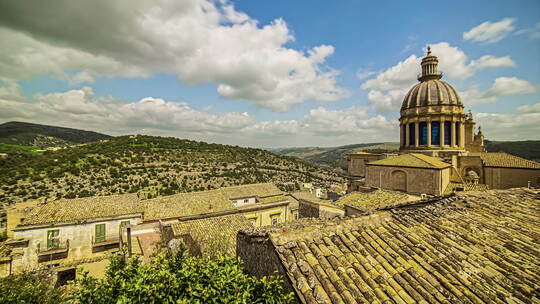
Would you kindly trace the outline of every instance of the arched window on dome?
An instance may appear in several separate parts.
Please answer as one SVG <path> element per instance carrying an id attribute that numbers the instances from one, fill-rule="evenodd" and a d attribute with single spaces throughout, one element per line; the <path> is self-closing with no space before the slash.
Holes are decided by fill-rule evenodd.
<path id="1" fill-rule="evenodd" d="M 427 127 L 427 122 L 420 122 L 419 125 L 419 145 L 427 145 L 428 132 Z"/>
<path id="2" fill-rule="evenodd" d="M 445 121 L 444 124 L 444 145 L 446 145 L 450 146 L 451 144 L 451 122 L 447 121 Z"/>
<path id="3" fill-rule="evenodd" d="M 435 121 L 431 122 L 431 141 L 432 145 L 439 145 L 440 143 L 440 122 L 438 121 Z"/>
<path id="4" fill-rule="evenodd" d="M 409 144 L 410 146 L 414 146 L 415 144 L 415 123 L 410 123 L 409 126 Z"/>

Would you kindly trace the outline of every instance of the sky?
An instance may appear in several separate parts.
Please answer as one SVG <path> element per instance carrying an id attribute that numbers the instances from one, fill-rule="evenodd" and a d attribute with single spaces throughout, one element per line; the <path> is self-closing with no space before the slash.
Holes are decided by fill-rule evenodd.
<path id="1" fill-rule="evenodd" d="M 540 140 L 540 1 L 368 1 L 346 0 L 333 1 L 247 0 L 160 0 L 28 1 L 0 0 L 0 122 L 23 121 L 90 130 L 112 135 L 139 134 L 166 136 L 241 146 L 266 147 L 330 146 L 399 140 L 399 110 L 405 94 L 414 84 L 428 45 L 439 59 L 439 69 L 444 72 L 443 80 L 455 87 L 461 95 L 466 111 L 470 110 L 488 140 Z"/>

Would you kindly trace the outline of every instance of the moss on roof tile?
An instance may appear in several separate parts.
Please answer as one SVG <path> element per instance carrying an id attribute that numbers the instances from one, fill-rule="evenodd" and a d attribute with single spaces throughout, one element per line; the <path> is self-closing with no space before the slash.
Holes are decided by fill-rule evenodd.
<path id="1" fill-rule="evenodd" d="M 426 168 L 435 169 L 442 169 L 446 168 L 451 167 L 451 164 L 446 163 L 437 158 L 417 153 L 410 153 L 398 156 L 375 161 L 367 163 L 367 165 L 387 166 L 404 167 Z"/>
<path id="2" fill-rule="evenodd" d="M 462 197 L 450 197 L 424 205 L 409 206 L 352 218 L 329 220 L 302 220 L 277 226 L 248 229 L 240 232 L 259 238 L 264 235 L 272 239 L 271 243 L 301 301 L 306 303 L 317 293 L 325 291 L 328 295 L 327 303 L 349 302 L 349 293 L 362 302 L 384 302 L 389 300 L 401 303 L 421 302 L 426 303 L 506 303 L 511 302 L 536 303 L 540 297 L 538 289 L 540 262 L 539 242 L 540 228 L 540 202 L 538 193 L 525 189 L 466 191 Z"/>
<path id="3" fill-rule="evenodd" d="M 183 221 L 171 225 L 173 231 L 174 237 L 180 237 L 187 234 L 196 242 L 204 256 L 212 256 L 218 251 L 227 254 L 235 255 L 236 251 L 236 236 L 239 230 L 247 228 L 253 227 L 252 223 L 243 215 L 229 215 L 225 216 L 213 217 L 195 220 Z"/>
<path id="4" fill-rule="evenodd" d="M 354 207 L 358 207 L 367 211 L 370 211 L 382 208 L 401 204 L 406 202 L 419 200 L 421 198 L 419 197 L 400 192 L 377 189 L 377 190 L 370 192 L 366 193 L 358 192 L 354 192 L 344 196 L 337 201 L 336 204 L 341 205 L 349 205 Z"/>
<path id="5" fill-rule="evenodd" d="M 484 166 L 493 167 L 522 168 L 533 169 L 540 169 L 540 163 L 535 162 L 506 153 L 502 152 L 485 152 L 483 153 L 472 153 L 469 155 L 476 156 L 480 156 L 484 164 Z"/>

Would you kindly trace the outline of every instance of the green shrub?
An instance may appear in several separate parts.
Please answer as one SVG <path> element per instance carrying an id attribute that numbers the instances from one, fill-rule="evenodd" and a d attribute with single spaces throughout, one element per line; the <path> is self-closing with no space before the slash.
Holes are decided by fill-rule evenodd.
<path id="1" fill-rule="evenodd" d="M 65 299 L 59 289 L 51 288 L 44 278 L 39 275 L 26 273 L 16 275 L 12 275 L 4 278 L 0 278 L 0 303 L 7 304 L 33 303 L 40 304 L 55 304 L 64 302 Z"/>

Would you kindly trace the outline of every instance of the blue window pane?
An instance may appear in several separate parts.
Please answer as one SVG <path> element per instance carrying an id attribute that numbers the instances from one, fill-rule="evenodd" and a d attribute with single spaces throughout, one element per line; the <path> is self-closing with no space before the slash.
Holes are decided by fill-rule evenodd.
<path id="1" fill-rule="evenodd" d="M 420 122 L 419 127 L 420 134 L 419 137 L 420 145 L 427 145 L 427 124 L 426 122 Z"/>
<path id="2" fill-rule="evenodd" d="M 416 124 L 413 123 L 409 124 L 409 145 L 415 145 L 415 125 Z"/>
<path id="3" fill-rule="evenodd" d="M 444 144 L 449 146 L 450 144 L 451 146 L 451 122 L 447 122 L 449 121 L 445 122 L 444 123 Z"/>
<path id="4" fill-rule="evenodd" d="M 458 122 L 455 124 L 456 144 L 457 145 L 459 146 L 460 138 L 460 131 L 459 133 L 460 127 L 460 123 Z"/>
<path id="5" fill-rule="evenodd" d="M 439 122 L 436 121 L 431 123 L 431 144 L 434 145 L 439 145 L 440 143 L 440 122 Z"/>

